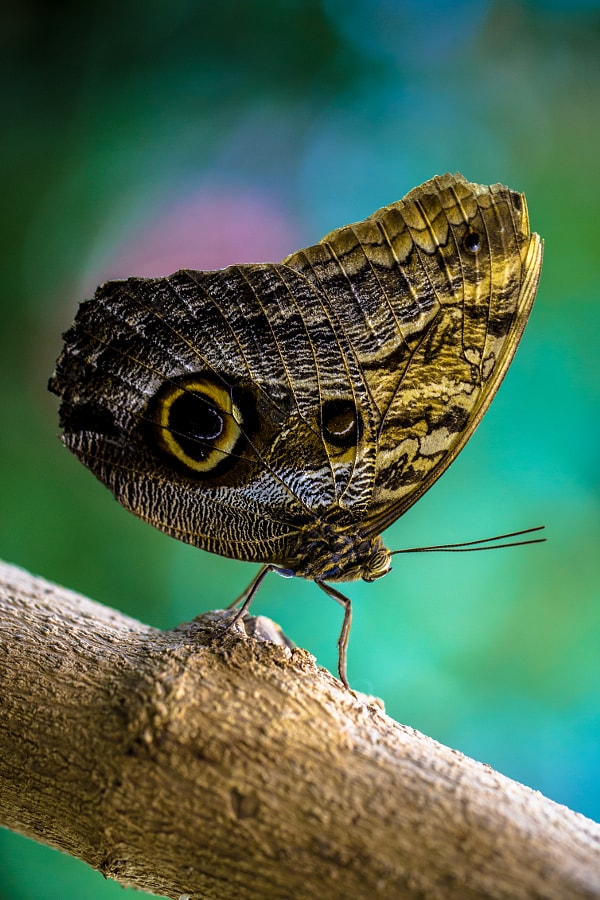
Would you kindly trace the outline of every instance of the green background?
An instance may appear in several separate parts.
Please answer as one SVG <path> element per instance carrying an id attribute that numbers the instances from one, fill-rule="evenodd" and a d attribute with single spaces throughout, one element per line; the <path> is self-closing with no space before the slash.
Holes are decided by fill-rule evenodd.
<path id="1" fill-rule="evenodd" d="M 0 400 L 0 557 L 164 628 L 233 600 L 255 569 L 178 544 L 127 514 L 57 441 L 57 403 L 45 387 L 77 303 L 108 277 L 166 274 L 180 267 L 213 268 L 235 262 L 274 260 L 394 200 L 436 173 L 459 170 L 472 181 L 505 183 L 527 194 L 532 225 L 545 239 L 545 262 L 538 299 L 515 362 L 477 434 L 439 483 L 385 535 L 392 548 L 471 539 L 545 523 L 547 544 L 483 554 L 401 556 L 383 581 L 348 586 L 355 608 L 348 675 L 355 688 L 381 696 L 390 715 L 599 821 L 600 815 L 600 607 L 599 400 L 600 6 L 597 2 L 393 2 L 389 0 L 251 0 L 247 2 L 106 2 L 99 4 L 26 2 L 1 13 L 3 86 Z M 7 832 L 0 832 L 0 892 L 7 898 L 106 897 L 121 890 L 82 864 Z M 334 670 L 341 610 L 312 585 L 270 576 L 252 608 L 277 620 L 292 639 Z"/>

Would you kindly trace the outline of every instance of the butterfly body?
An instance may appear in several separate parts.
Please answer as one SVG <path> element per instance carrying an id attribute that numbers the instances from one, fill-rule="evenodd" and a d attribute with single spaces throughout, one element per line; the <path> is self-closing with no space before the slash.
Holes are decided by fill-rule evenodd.
<path id="1" fill-rule="evenodd" d="M 213 272 L 183 270 L 165 278 L 108 282 L 80 307 L 49 387 L 63 399 L 60 413 L 64 444 L 136 515 L 179 539 L 225 556 L 258 562 L 319 582 L 374 579 L 388 572 L 391 558 L 379 535 L 430 487 L 470 438 L 507 370 L 531 309 L 541 268 L 542 244 L 530 231 L 524 197 L 502 186 L 475 186 L 459 176 L 446 175 L 430 181 L 361 222 L 342 228 L 277 264 L 240 265 Z"/>

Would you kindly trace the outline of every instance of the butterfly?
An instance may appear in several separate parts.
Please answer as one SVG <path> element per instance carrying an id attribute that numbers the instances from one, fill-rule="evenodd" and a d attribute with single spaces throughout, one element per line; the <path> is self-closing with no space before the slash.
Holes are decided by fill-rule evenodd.
<path id="1" fill-rule="evenodd" d="M 345 608 L 339 644 L 339 677 L 347 686 L 346 655 L 352 603 L 335 585 L 357 579 L 373 581 L 390 571 L 391 555 L 380 534 L 419 499 L 444 472 L 473 433 L 494 396 L 515 353 L 534 300 L 542 263 L 542 239 L 530 231 L 525 196 L 501 185 L 483 186 L 451 174 L 434 178 L 360 222 L 339 229 L 278 263 L 233 265 L 218 271 L 181 270 L 165 278 L 132 278 L 104 283 L 79 309 L 48 387 L 61 398 L 62 441 L 113 493 L 117 500 L 141 519 L 180 540 L 227 557 L 263 564 L 239 602 L 244 612 L 267 571 L 310 579 Z"/>

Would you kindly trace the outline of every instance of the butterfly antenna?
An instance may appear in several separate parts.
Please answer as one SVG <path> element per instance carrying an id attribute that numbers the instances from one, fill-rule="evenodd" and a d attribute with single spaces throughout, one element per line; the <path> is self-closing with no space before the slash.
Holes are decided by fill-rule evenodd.
<path id="1" fill-rule="evenodd" d="M 424 547 L 409 548 L 393 551 L 391 555 L 406 553 L 443 551 L 448 552 L 469 552 L 479 550 L 488 550 L 505 548 L 545 542 L 545 537 L 528 538 L 523 540 L 510 540 L 525 535 L 529 535 L 543 530 L 545 526 L 538 526 L 532 528 L 477 540 Z"/>

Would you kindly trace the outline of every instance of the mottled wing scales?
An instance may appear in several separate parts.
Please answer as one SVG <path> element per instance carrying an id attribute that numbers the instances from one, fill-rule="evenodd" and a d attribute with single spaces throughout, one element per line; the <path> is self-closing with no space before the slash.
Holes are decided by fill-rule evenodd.
<path id="1" fill-rule="evenodd" d="M 340 385 L 349 385 L 368 426 L 370 403 L 355 360 L 342 351 L 330 313 L 304 278 L 286 267 L 269 264 L 237 266 L 215 272 L 182 271 L 163 279 L 130 279 L 101 286 L 93 300 L 81 305 L 50 386 L 62 396 L 61 421 L 66 445 L 103 481 L 126 508 L 179 539 L 228 556 L 285 563 L 315 511 L 336 505 L 363 508 L 372 491 L 376 454 L 358 464 L 359 447 L 339 461 L 324 445 L 320 417 L 323 400 L 338 394 Z M 226 385 L 245 385 L 255 396 L 259 426 L 252 432 L 231 473 L 198 483 L 158 459 L 147 439 L 148 405 L 161 386 L 194 372 L 208 372 Z M 375 448 L 374 424 L 366 429 Z"/>
<path id="2" fill-rule="evenodd" d="M 410 192 L 404 200 L 377 211 L 365 221 L 333 232 L 314 247 L 289 256 L 284 262 L 298 270 L 327 296 L 354 353 L 361 362 L 363 375 L 380 415 L 376 481 L 365 530 L 376 534 L 402 514 L 440 476 L 472 434 L 497 389 L 514 354 L 534 298 L 541 265 L 542 244 L 538 236 L 530 233 L 524 198 L 500 185 L 485 187 L 468 183 L 460 175 L 437 178 Z"/>

